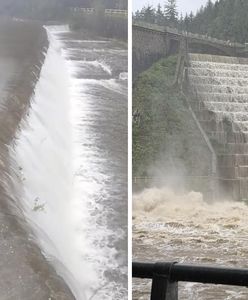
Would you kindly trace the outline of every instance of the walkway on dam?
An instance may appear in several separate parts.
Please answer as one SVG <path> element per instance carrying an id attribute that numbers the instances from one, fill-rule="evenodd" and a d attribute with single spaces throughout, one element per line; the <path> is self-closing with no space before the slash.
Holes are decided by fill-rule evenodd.
<path id="1" fill-rule="evenodd" d="M 242 52 L 245 51 L 246 46 L 240 43 L 239 43 L 216 39 L 207 35 L 196 34 L 186 31 L 181 31 L 176 28 L 172 28 L 167 26 L 162 26 L 155 24 L 145 23 L 147 22 L 134 21 L 133 24 L 133 28 L 136 28 L 142 30 L 148 30 L 157 32 L 161 34 L 167 34 L 171 39 L 175 39 L 179 40 L 183 37 L 187 38 L 188 42 L 190 43 L 194 43 L 207 44 L 213 46 L 223 47 L 227 49 L 228 50 L 232 49 L 238 52 Z"/>

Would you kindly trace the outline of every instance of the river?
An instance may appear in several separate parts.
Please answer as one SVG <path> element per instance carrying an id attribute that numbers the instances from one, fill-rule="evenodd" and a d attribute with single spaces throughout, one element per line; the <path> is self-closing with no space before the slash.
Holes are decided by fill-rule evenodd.
<path id="1" fill-rule="evenodd" d="M 192 263 L 204 265 L 215 265 L 240 268 L 248 268 L 248 229 L 247 224 L 248 212 L 248 208 L 246 204 L 242 202 L 227 201 L 222 199 L 213 203 L 203 200 L 202 193 L 192 192 L 182 194 L 166 187 L 162 188 L 153 187 L 138 194 L 134 195 L 133 220 L 133 260 L 142 262 L 169 261 L 175 261 L 183 263 Z M 247 299 L 248 295 L 247 289 L 243 288 L 228 286 L 218 286 L 194 283 L 179 283 L 179 299 L 202 300 L 214 300 Z M 149 294 L 151 282 L 144 280 L 134 280 L 133 285 L 133 299 L 149 299 Z"/>

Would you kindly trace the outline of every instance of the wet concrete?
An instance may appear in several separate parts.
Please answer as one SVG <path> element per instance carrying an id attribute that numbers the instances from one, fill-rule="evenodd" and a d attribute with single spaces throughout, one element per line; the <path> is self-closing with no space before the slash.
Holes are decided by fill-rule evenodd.
<path id="1" fill-rule="evenodd" d="M 69 289 L 47 261 L 35 243 L 32 233 L 25 221 L 22 213 L 21 204 L 17 195 L 11 192 L 11 188 L 8 145 L 12 142 L 22 118 L 27 111 L 34 86 L 39 76 L 40 68 L 44 59 L 42 52 L 47 48 L 47 41 L 46 34 L 41 25 L 35 23 L 23 22 L 0 21 L 0 251 L 1 255 L 0 262 L 0 282 L 1 300 L 18 299 L 34 299 L 38 300 L 49 299 L 69 300 L 74 298 Z"/>

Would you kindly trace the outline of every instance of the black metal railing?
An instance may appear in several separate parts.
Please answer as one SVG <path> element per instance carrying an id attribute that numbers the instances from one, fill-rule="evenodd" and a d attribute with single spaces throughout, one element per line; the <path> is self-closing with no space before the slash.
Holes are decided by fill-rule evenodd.
<path id="1" fill-rule="evenodd" d="M 202 266 L 181 264 L 175 262 L 161 263 L 142 263 L 134 262 L 132 268 L 132 276 L 135 278 L 152 279 L 151 300 L 178 300 L 178 282 L 192 282 L 213 284 L 217 284 L 248 287 L 248 269 L 239 269 L 219 267 Z"/>

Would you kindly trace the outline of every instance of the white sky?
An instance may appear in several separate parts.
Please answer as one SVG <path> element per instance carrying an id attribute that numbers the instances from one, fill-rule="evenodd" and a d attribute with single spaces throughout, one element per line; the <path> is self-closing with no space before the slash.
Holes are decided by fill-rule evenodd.
<path id="1" fill-rule="evenodd" d="M 192 11 L 195 12 L 202 6 L 200 5 L 205 5 L 207 2 L 207 0 L 177 0 L 177 5 L 179 13 L 181 13 L 181 11 L 184 15 L 186 12 L 189 13 Z M 136 11 L 137 9 L 141 9 L 143 6 L 148 4 L 152 5 L 156 8 L 158 3 L 162 4 L 162 8 L 166 2 L 166 0 L 132 0 L 133 6 L 133 11 Z M 211 1 L 214 2 L 216 1 Z"/>

